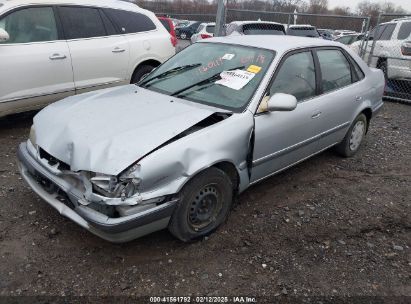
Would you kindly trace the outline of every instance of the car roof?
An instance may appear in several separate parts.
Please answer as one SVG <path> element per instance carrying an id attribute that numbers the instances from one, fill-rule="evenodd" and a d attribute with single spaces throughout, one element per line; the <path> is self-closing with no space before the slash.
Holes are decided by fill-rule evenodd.
<path id="1" fill-rule="evenodd" d="M 249 20 L 251 21 L 233 21 L 229 24 L 243 25 L 248 24 L 270 24 L 283 25 L 283 24 L 275 22 L 267 21 L 260 21 L 262 20 L 253 21 Z"/>
<path id="2" fill-rule="evenodd" d="M 341 48 L 341 44 L 329 40 L 319 39 L 315 39 L 307 37 L 288 36 L 266 35 L 262 40 L 260 35 L 232 35 L 224 37 L 217 37 L 204 40 L 200 41 L 200 43 L 222 43 L 233 44 L 243 46 L 249 46 L 259 48 L 267 49 L 276 51 L 278 53 L 284 53 L 290 50 L 295 49 L 307 47 L 337 46 Z"/>
<path id="3" fill-rule="evenodd" d="M 299 24 L 297 25 L 289 25 L 289 28 L 314 28 L 316 27 L 308 24 Z"/>
<path id="4" fill-rule="evenodd" d="M 4 10 L 21 6 L 32 5 L 77 5 L 88 6 L 107 7 L 121 9 L 137 11 L 146 11 L 137 5 L 133 3 L 122 0 L 0 0 L 0 10 Z"/>

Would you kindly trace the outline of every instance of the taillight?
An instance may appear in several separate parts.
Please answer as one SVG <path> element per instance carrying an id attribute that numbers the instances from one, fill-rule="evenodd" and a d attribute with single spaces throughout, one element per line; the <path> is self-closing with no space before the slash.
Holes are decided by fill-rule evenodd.
<path id="1" fill-rule="evenodd" d="M 406 41 L 408 42 L 404 42 L 401 46 L 401 49 L 402 55 L 407 56 L 411 56 L 411 41 Z"/>
<path id="2" fill-rule="evenodd" d="M 170 37 L 171 41 L 172 44 L 174 48 L 175 46 L 176 48 L 177 42 L 178 42 L 176 37 L 172 36 Z"/>
<path id="3" fill-rule="evenodd" d="M 203 39 L 212 38 L 212 36 L 207 34 L 201 34 L 201 38 Z"/>

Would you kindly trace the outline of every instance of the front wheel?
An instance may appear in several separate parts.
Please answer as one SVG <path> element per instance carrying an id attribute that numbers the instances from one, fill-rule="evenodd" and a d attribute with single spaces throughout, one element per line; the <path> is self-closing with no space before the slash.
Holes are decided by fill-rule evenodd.
<path id="1" fill-rule="evenodd" d="M 187 34 L 185 33 L 181 33 L 180 36 L 181 39 L 183 40 L 187 39 Z"/>
<path id="2" fill-rule="evenodd" d="M 131 83 L 134 84 L 138 83 L 141 79 L 150 73 L 155 67 L 150 65 L 143 65 L 139 67 L 138 67 L 136 71 L 134 73 L 131 80 Z"/>
<path id="3" fill-rule="evenodd" d="M 364 114 L 360 114 L 354 121 L 342 142 L 336 146 L 336 149 L 339 154 L 345 157 L 350 157 L 356 154 L 360 147 L 366 134 L 367 128 L 367 119 Z"/>
<path id="4" fill-rule="evenodd" d="M 184 242 L 188 242 L 209 234 L 219 227 L 225 220 L 229 213 L 232 204 L 233 196 L 233 186 L 229 177 L 220 169 L 213 167 L 200 173 L 187 183 L 182 190 L 180 194 L 180 201 L 170 221 L 169 228 L 170 232 L 176 237 Z"/>

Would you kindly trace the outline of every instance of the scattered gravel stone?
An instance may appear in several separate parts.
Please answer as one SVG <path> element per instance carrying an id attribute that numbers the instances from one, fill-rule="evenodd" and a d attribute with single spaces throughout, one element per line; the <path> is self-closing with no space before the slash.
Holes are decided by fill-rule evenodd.
<path id="1" fill-rule="evenodd" d="M 394 245 L 393 248 L 395 250 L 399 251 L 403 251 L 403 247 L 398 245 Z"/>

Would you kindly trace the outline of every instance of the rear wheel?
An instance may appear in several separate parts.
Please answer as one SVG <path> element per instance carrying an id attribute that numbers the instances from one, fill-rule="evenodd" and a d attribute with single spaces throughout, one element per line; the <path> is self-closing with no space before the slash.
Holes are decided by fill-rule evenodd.
<path id="1" fill-rule="evenodd" d="M 367 119 L 364 114 L 360 114 L 356 119 L 348 131 L 345 137 L 341 143 L 336 146 L 336 149 L 339 154 L 345 157 L 350 157 L 356 154 L 360 147 L 366 134 L 367 128 Z"/>
<path id="2" fill-rule="evenodd" d="M 169 225 L 169 229 L 172 234 L 179 239 L 185 242 L 192 241 L 196 239 L 209 234 L 219 227 L 225 220 L 229 213 L 233 198 L 233 186 L 231 180 L 222 170 L 212 167 L 202 172 L 193 178 L 182 190 L 180 194 L 180 201 L 172 217 Z"/>
<path id="3" fill-rule="evenodd" d="M 155 67 L 150 65 L 141 65 L 141 66 L 137 68 L 132 77 L 131 82 L 132 83 L 138 83 L 141 79 L 152 71 Z"/>
<path id="4" fill-rule="evenodd" d="M 181 39 L 183 40 L 187 39 L 187 34 L 185 33 L 181 33 L 180 36 Z"/>

